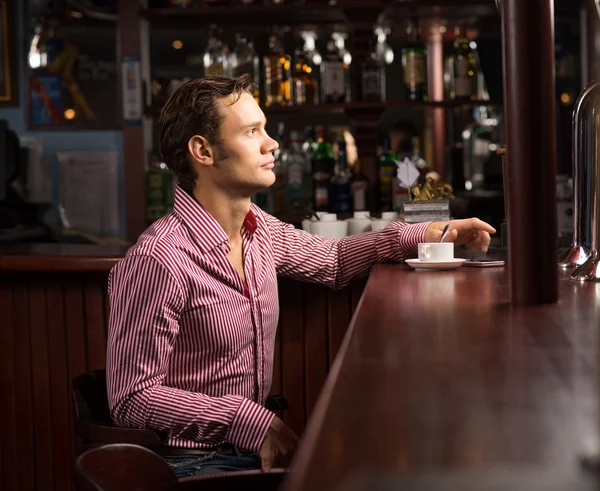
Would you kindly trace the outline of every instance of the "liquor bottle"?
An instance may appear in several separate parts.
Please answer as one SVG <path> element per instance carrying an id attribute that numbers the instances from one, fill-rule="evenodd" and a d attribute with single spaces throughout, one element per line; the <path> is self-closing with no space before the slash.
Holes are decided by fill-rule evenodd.
<path id="1" fill-rule="evenodd" d="M 313 211 L 329 211 L 330 205 L 330 196 L 329 183 L 334 171 L 335 157 L 331 144 L 324 139 L 324 128 L 320 125 L 317 129 L 317 146 L 312 158 L 313 196 Z"/>
<path id="2" fill-rule="evenodd" d="M 420 175 L 418 179 L 418 183 L 423 184 L 425 183 L 425 176 L 430 170 L 427 164 L 421 155 L 421 148 L 420 141 L 419 137 L 414 136 L 416 137 L 412 137 L 412 145 L 413 149 L 412 152 L 411 161 L 418 171 L 419 171 Z"/>
<path id="3" fill-rule="evenodd" d="M 368 179 L 361 169 L 360 161 L 357 159 L 354 165 L 354 172 L 350 180 L 350 186 L 352 198 L 352 211 L 368 211 L 368 205 L 367 201 L 368 189 L 370 184 Z"/>
<path id="4" fill-rule="evenodd" d="M 209 41 L 203 57 L 204 72 L 206 76 L 231 76 L 231 69 L 229 49 L 223 44 L 219 38 L 218 29 L 215 25 L 211 25 L 209 32 Z"/>
<path id="5" fill-rule="evenodd" d="M 275 28 L 269 40 L 269 52 L 264 58 L 265 84 L 265 107 L 278 106 L 289 106 L 291 102 L 291 57 L 285 53 L 281 39 L 281 31 Z"/>
<path id="6" fill-rule="evenodd" d="M 286 203 L 285 208 L 286 213 L 293 215 L 304 215 L 307 211 L 311 193 L 311 167 L 310 160 L 302 149 L 300 137 L 300 133 L 296 131 L 290 131 L 290 144 L 282 156 L 282 160 L 285 162 L 284 167 L 287 171 Z"/>
<path id="7" fill-rule="evenodd" d="M 327 44 L 327 51 L 321 65 L 321 101 L 324 103 L 343 103 L 347 102 L 346 72 L 348 68 L 345 66 L 342 54 L 339 51 L 334 41 L 330 40 Z"/>
<path id="8" fill-rule="evenodd" d="M 310 160 L 316 149 L 318 143 L 315 138 L 315 131 L 314 127 L 310 126 L 306 126 L 304 131 L 305 139 L 302 145 L 302 149 Z"/>
<path id="9" fill-rule="evenodd" d="M 362 101 L 381 102 L 385 102 L 386 98 L 385 89 L 385 72 L 384 67 L 378 59 L 375 51 L 372 49 L 370 55 L 363 61 L 362 68 Z"/>
<path id="10" fill-rule="evenodd" d="M 416 22 L 410 23 L 408 32 L 409 40 L 408 44 L 402 49 L 402 64 L 404 72 L 404 82 L 407 99 L 415 101 L 428 101 L 427 78 L 427 51 L 425 46 L 421 39 L 418 24 Z"/>
<path id="11" fill-rule="evenodd" d="M 377 176 L 378 180 L 377 193 L 377 209 L 380 211 L 391 211 L 393 207 L 392 182 L 396 177 L 398 168 L 395 162 L 397 159 L 396 155 L 390 150 L 390 144 L 389 137 L 385 136 L 384 141 L 383 149 L 377 158 Z"/>
<path id="12" fill-rule="evenodd" d="M 317 84 L 314 76 L 314 72 L 310 62 L 305 53 L 300 50 L 296 50 L 294 64 L 294 70 L 292 76 L 292 97 L 293 105 L 313 105 L 317 103 Z"/>
<path id="13" fill-rule="evenodd" d="M 338 32 L 332 33 L 332 37 L 339 52 L 342 58 L 343 62 L 345 77 L 345 81 L 346 101 L 347 103 L 351 102 L 352 98 L 351 93 L 351 71 L 350 66 L 352 62 L 352 58 L 351 53 L 347 50 L 345 46 L 345 42 L 347 35 L 346 33 Z"/>
<path id="14" fill-rule="evenodd" d="M 173 210 L 173 186 L 172 175 L 165 164 L 160 158 L 157 151 L 151 151 L 150 162 L 145 176 L 146 184 L 146 208 L 147 222 L 151 223 Z"/>
<path id="15" fill-rule="evenodd" d="M 253 43 L 244 34 L 236 33 L 236 45 L 231 56 L 232 75 L 237 78 L 244 74 L 251 74 L 253 81 L 252 93 L 257 103 L 260 103 L 259 84 L 259 58 L 254 49 Z"/>
<path id="16" fill-rule="evenodd" d="M 476 100 L 477 96 L 477 69 L 475 57 L 466 34 L 465 22 L 461 21 L 455 28 L 456 38 L 453 47 L 453 52 L 449 59 L 449 70 L 451 78 L 450 91 L 450 98 L 458 100 Z"/>
<path id="17" fill-rule="evenodd" d="M 342 133 L 339 137 L 337 143 L 338 148 L 337 161 L 335 168 L 334 174 L 331 180 L 331 208 L 334 213 L 349 213 L 352 209 L 352 200 L 350 184 L 351 174 L 347 164 L 346 142 Z"/>

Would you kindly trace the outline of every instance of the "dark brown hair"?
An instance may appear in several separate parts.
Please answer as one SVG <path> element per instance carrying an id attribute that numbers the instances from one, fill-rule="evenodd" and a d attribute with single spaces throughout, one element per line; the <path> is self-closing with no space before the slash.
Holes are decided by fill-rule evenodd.
<path id="1" fill-rule="evenodd" d="M 211 145 L 219 145 L 221 141 L 220 129 L 223 117 L 220 113 L 216 101 L 231 94 L 236 96 L 233 103 L 237 102 L 243 92 L 249 92 L 252 87 L 252 79 L 250 75 L 246 74 L 238 78 L 232 78 L 212 76 L 194 79 L 182 85 L 170 98 L 165 105 L 159 117 L 157 130 L 161 154 L 166 164 L 178 180 L 178 184 L 182 189 L 191 194 L 193 190 L 197 174 L 188 157 L 188 142 L 195 135 L 203 136 Z"/>

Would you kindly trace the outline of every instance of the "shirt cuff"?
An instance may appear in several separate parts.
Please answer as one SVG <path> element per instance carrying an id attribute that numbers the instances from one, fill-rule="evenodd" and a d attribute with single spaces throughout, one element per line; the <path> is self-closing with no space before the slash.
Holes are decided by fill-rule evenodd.
<path id="1" fill-rule="evenodd" d="M 227 441 L 235 445 L 239 448 L 258 453 L 273 419 L 276 415 L 264 407 L 248 399 L 244 398 L 231 424 L 228 436 Z"/>
<path id="2" fill-rule="evenodd" d="M 401 261 L 417 254 L 418 244 L 424 241 L 424 235 L 426 230 L 432 222 L 426 222 L 414 224 L 407 224 L 403 222 L 397 221 L 392 223 L 380 231 L 376 246 L 378 261 L 381 262 L 390 260 L 397 261 Z"/>

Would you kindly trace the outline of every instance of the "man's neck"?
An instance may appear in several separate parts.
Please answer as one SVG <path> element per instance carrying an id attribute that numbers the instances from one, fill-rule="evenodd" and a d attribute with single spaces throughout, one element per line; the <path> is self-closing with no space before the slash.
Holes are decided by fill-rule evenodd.
<path id="1" fill-rule="evenodd" d="M 194 198 L 210 213 L 221 226 L 229 238 L 230 243 L 238 243 L 241 239 L 241 230 L 245 219 L 250 209 L 251 198 L 234 198 L 230 196 L 219 193 L 208 191 L 200 188 L 196 188 L 193 193 Z"/>

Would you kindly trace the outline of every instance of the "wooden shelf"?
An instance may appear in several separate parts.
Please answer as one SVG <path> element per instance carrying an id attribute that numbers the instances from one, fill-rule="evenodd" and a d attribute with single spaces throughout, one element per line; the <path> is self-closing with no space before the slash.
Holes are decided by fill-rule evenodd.
<path id="1" fill-rule="evenodd" d="M 338 0 L 337 5 L 317 4 L 274 5 L 265 0 L 265 5 L 241 5 L 232 0 L 230 5 L 216 6 L 208 6 L 199 1 L 196 7 L 187 9 L 175 8 L 153 8 L 141 10 L 141 16 L 147 18 L 157 27 L 173 27 L 180 28 L 204 26 L 214 23 L 233 27 L 254 25 L 250 18 L 260 18 L 259 26 L 267 28 L 271 25 L 332 24 L 349 25 L 348 17 L 356 17 L 356 11 L 380 12 L 380 20 L 394 23 L 409 16 L 455 18 L 479 18 L 500 16 L 493 0 L 403 0 L 399 2 L 391 0 Z M 555 6 L 558 12 L 577 10 L 582 4 L 582 0 L 555 0 Z"/>
<path id="2" fill-rule="evenodd" d="M 355 112 L 360 110 L 369 111 L 383 111 L 390 108 L 423 108 L 432 107 L 447 108 L 464 107 L 487 106 L 502 107 L 502 101 L 457 101 L 453 100 L 425 102 L 397 100 L 384 103 L 362 102 L 358 102 L 346 104 L 327 104 L 296 106 L 262 108 L 267 115 L 271 114 L 275 115 L 280 114 L 305 114 L 342 113 L 349 111 Z M 149 117 L 158 117 L 162 108 L 150 107 L 145 110 L 145 115 Z"/>
<path id="3" fill-rule="evenodd" d="M 310 24 L 346 24 L 347 20 L 341 9 L 327 5 L 315 4 L 302 6 L 292 5 L 255 5 L 208 6 L 186 9 L 177 9 L 167 8 L 142 10 L 141 15 L 149 20 L 155 27 L 171 27 L 184 28 L 189 26 L 208 25 L 213 23 L 230 26 L 246 26 L 253 24 L 250 19 L 253 17 L 260 20 L 260 24 L 267 27 L 273 24 L 287 25 Z"/>

